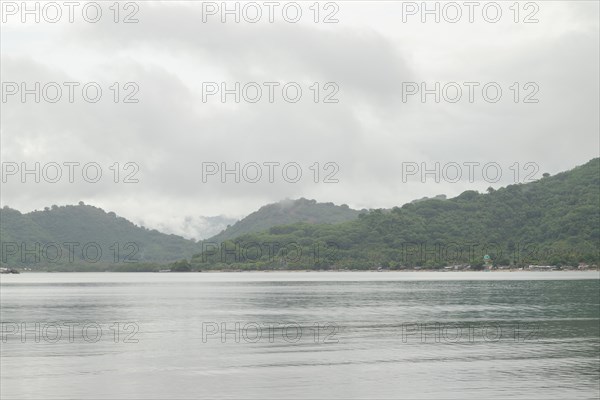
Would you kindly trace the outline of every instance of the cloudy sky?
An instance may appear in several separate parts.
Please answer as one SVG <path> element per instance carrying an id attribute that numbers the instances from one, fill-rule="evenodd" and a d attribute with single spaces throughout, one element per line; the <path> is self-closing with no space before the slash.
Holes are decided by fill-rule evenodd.
<path id="1" fill-rule="evenodd" d="M 419 198 L 443 193 L 451 197 L 469 189 L 479 190 L 538 179 L 544 172 L 555 174 L 599 156 L 599 2 L 591 1 L 511 2 L 481 2 L 471 10 L 461 3 L 428 2 L 429 10 L 439 9 L 439 16 L 424 13 L 419 2 L 363 1 L 277 3 L 272 9 L 264 3 L 227 2 L 229 10 L 239 9 L 239 16 L 224 13 L 220 2 L 122 2 L 117 11 L 112 2 L 80 3 L 71 10 L 62 3 L 39 3 L 39 23 L 35 14 L 24 14 L 20 2 L 2 2 L 1 38 L 1 139 L 2 181 L 1 204 L 26 211 L 81 201 L 109 210 L 143 225 L 200 239 L 215 221 L 200 216 L 239 217 L 280 199 L 304 197 L 359 208 L 388 208 Z M 23 175 L 23 169 L 34 170 L 39 162 L 39 183 L 35 172 Z"/>

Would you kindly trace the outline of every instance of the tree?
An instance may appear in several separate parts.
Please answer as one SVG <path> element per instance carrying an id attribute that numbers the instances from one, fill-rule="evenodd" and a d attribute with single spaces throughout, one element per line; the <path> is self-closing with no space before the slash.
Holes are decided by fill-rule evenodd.
<path id="1" fill-rule="evenodd" d="M 187 259 L 183 259 L 171 264 L 171 271 L 176 272 L 187 272 L 191 271 L 191 266 Z"/>

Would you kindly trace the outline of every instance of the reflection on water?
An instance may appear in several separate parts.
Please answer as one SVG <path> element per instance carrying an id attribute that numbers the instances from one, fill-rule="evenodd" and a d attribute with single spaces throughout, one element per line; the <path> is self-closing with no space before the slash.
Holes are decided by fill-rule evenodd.
<path id="1" fill-rule="evenodd" d="M 600 371 L 600 292 L 597 272 L 513 273 L 271 273 L 205 274 L 28 274 L 2 276 L 0 290 L 2 331 L 1 398 L 197 398 L 201 397 L 264 398 L 598 398 Z"/>

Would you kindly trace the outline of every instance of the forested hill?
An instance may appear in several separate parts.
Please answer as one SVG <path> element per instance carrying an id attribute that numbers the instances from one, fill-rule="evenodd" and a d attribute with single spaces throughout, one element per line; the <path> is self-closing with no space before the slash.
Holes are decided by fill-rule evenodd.
<path id="1" fill-rule="evenodd" d="M 273 227 L 261 233 L 248 234 L 223 243 L 218 250 L 208 249 L 192 258 L 192 268 L 359 268 L 423 266 L 432 267 L 465 263 L 480 265 L 484 254 L 489 254 L 495 264 L 508 265 L 546 264 L 551 265 L 575 265 L 579 262 L 598 263 L 600 238 L 600 159 L 596 158 L 582 166 L 530 183 L 512 185 L 483 194 L 473 191 L 467 191 L 452 199 L 429 199 L 387 210 L 376 210 L 360 215 L 357 220 L 335 225 L 319 225 L 302 223 Z"/>
<path id="2" fill-rule="evenodd" d="M 104 265 L 128 266 L 146 262 L 170 262 L 193 254 L 198 251 L 198 245 L 194 242 L 175 235 L 169 235 L 137 226 L 126 219 L 96 207 L 82 204 L 75 206 L 53 206 L 42 211 L 36 211 L 24 214 L 7 206 L 0 210 L 0 236 L 2 244 L 1 257 L 2 264 L 8 266 L 29 266 L 33 268 L 57 265 L 75 265 L 84 264 L 90 267 Z"/>
<path id="3" fill-rule="evenodd" d="M 127 270 L 147 269 L 147 263 L 167 263 L 190 257 L 202 249 L 199 244 L 175 235 L 170 235 L 140 227 L 112 212 L 106 212 L 100 208 L 80 203 L 79 205 L 53 206 L 40 211 L 25 213 L 6 207 L 0 209 L 0 265 L 11 267 L 29 267 L 33 268 L 62 267 L 90 269 L 94 267 Z M 340 222 L 358 218 L 359 212 L 344 205 L 338 206 L 331 203 L 318 203 L 314 200 L 300 199 L 283 201 L 265 206 L 225 230 L 210 240 L 220 241 L 251 232 L 259 232 L 274 226 L 296 222 L 315 223 Z"/>
<path id="4" fill-rule="evenodd" d="M 206 241 L 219 243 L 245 234 L 264 231 L 274 226 L 303 222 L 311 224 L 328 223 L 338 223 L 353 220 L 357 218 L 361 211 L 351 209 L 346 205 L 337 206 L 332 203 L 318 203 L 314 200 L 301 198 L 296 200 L 286 200 L 264 206 Z"/>
<path id="5" fill-rule="evenodd" d="M 203 244 L 140 227 L 112 213 L 87 205 L 56 207 L 24 214 L 7 206 L 0 210 L 0 264 L 11 267 L 84 266 L 89 269 L 111 265 L 116 269 L 142 270 L 145 263 L 166 263 L 191 257 L 192 269 L 227 268 L 256 269 L 289 268 L 399 268 L 416 266 L 435 267 L 456 264 L 481 264 L 483 255 L 489 254 L 495 264 L 508 265 L 546 264 L 551 265 L 575 265 L 579 262 L 599 264 L 600 232 L 600 159 L 595 159 L 582 166 L 532 183 L 513 185 L 483 194 L 469 190 L 452 199 L 436 198 L 422 200 L 389 210 L 360 211 L 305 199 L 281 202 L 263 207 Z M 208 242 L 214 244 L 208 251 L 203 245 Z"/>

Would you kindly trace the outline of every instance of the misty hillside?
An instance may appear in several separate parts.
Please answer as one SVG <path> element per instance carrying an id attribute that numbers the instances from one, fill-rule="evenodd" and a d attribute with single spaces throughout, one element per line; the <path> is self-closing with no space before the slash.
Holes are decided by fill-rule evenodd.
<path id="1" fill-rule="evenodd" d="M 360 215 L 358 219 L 337 225 L 322 225 L 302 223 L 273 227 L 261 233 L 248 234 L 224 243 L 225 248 L 242 248 L 249 243 L 291 243 L 287 250 L 296 254 L 299 246 L 303 257 L 287 256 L 283 247 L 274 256 L 264 250 L 259 258 L 224 259 L 222 253 L 196 255 L 191 262 L 197 268 L 208 268 L 216 264 L 221 268 L 354 268 L 361 269 L 379 267 L 402 268 L 408 266 L 439 267 L 455 263 L 481 264 L 483 255 L 490 253 L 495 264 L 520 266 L 530 264 L 575 265 L 580 262 L 598 263 L 600 243 L 600 159 L 596 158 L 582 166 L 526 184 L 516 184 L 495 190 L 491 188 L 484 194 L 473 191 L 466 191 L 452 199 L 435 198 L 407 204 L 388 210 L 376 210 Z"/>
<path id="2" fill-rule="evenodd" d="M 301 222 L 312 224 L 340 223 L 356 219 L 361 211 L 351 209 L 346 205 L 337 206 L 332 203 L 318 203 L 314 200 L 310 200 L 302 198 L 295 200 L 285 200 L 264 206 L 213 237 L 207 240 L 207 242 L 222 242 L 245 234 L 264 231 L 274 226 L 291 224 Z"/>
<path id="3" fill-rule="evenodd" d="M 600 237 L 600 159 L 595 159 L 580 167 L 530 183 L 512 185 L 496 190 L 490 188 L 486 194 L 469 190 L 450 200 L 440 196 L 411 203 L 388 210 L 359 211 L 341 206 L 304 199 L 292 200 L 266 205 L 209 240 L 231 246 L 247 243 L 293 243 L 302 247 L 304 256 L 312 254 L 313 258 L 281 263 L 281 252 L 278 258 L 256 260 L 223 260 L 218 257 L 198 257 L 200 245 L 190 240 L 137 226 L 124 218 L 90 205 L 52 207 L 24 214 L 7 206 L 0 210 L 1 261 L 3 265 L 42 267 L 50 265 L 77 265 L 83 262 L 88 266 L 113 264 L 118 266 L 140 263 L 167 263 L 196 256 L 191 261 L 196 268 L 361 268 L 380 266 L 400 267 L 408 265 L 439 266 L 447 264 L 448 260 L 437 256 L 431 249 L 440 246 L 464 247 L 473 244 L 493 243 L 494 261 L 503 264 L 523 265 L 527 263 L 574 264 L 581 261 L 597 263 Z M 430 251 L 424 257 L 414 252 L 415 244 L 425 244 Z M 313 257 L 316 249 L 330 250 Z M 478 256 L 474 258 L 457 260 L 468 262 L 480 260 Z M 481 245 L 476 251 L 484 251 Z"/>
<path id="4" fill-rule="evenodd" d="M 42 211 L 35 211 L 25 214 L 5 206 L 0 211 L 0 239 L 2 243 L 2 263 L 10 265 L 38 265 L 43 266 L 47 264 L 66 264 L 86 260 L 91 264 L 117 264 L 143 262 L 169 262 L 194 253 L 197 244 L 178 236 L 165 234 L 138 226 L 112 212 L 106 212 L 100 208 L 82 204 L 75 206 L 53 206 Z M 28 252 L 31 248 L 39 257 L 39 261 L 34 260 L 36 255 Z M 60 250 L 52 246 L 43 247 L 50 243 L 60 246 Z M 14 246 L 7 243 L 16 243 L 18 247 L 15 253 Z M 26 259 L 24 263 L 21 259 L 22 254 Z"/>
<path id="5" fill-rule="evenodd" d="M 0 239 L 3 245 L 0 256 L 2 264 L 13 266 L 77 265 L 83 262 L 87 265 L 130 265 L 140 263 L 166 263 L 189 257 L 198 252 L 200 246 L 191 240 L 138 226 L 112 212 L 106 212 L 100 208 L 80 203 L 80 205 L 54 206 L 24 214 L 7 206 L 0 210 Z M 331 203 L 318 203 L 314 200 L 298 199 L 266 205 L 209 240 L 220 241 L 248 233 L 260 232 L 273 226 L 299 222 L 310 223 L 332 223 L 346 221 L 357 218 L 359 211 L 352 210 L 346 206 L 336 206 Z"/>

